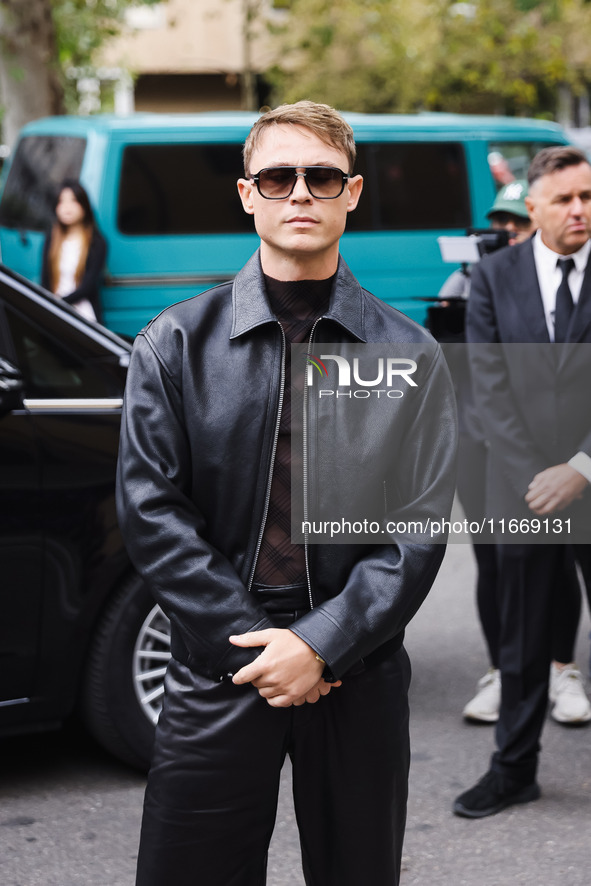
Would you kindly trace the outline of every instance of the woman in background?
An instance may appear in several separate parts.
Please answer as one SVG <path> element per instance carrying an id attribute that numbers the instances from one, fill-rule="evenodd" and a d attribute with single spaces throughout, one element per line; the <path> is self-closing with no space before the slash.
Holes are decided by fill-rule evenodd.
<path id="1" fill-rule="evenodd" d="M 43 252 L 41 282 L 44 287 L 71 305 L 85 318 L 94 321 L 101 321 L 101 313 L 99 293 L 99 282 L 106 258 L 106 242 L 98 230 L 87 193 L 78 181 L 68 179 L 62 183 L 55 208 L 56 220 L 46 240 Z"/>

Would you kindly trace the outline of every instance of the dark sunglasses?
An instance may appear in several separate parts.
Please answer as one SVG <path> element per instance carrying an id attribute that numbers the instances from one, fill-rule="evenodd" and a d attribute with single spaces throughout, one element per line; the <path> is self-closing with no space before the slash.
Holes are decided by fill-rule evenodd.
<path id="1" fill-rule="evenodd" d="M 309 192 L 315 199 L 335 199 L 341 195 L 350 176 L 338 168 L 323 166 L 281 166 L 261 169 L 258 173 L 249 177 L 255 183 L 261 196 L 266 199 L 276 200 L 285 199 L 290 196 L 294 189 L 299 176 L 303 177 Z"/>

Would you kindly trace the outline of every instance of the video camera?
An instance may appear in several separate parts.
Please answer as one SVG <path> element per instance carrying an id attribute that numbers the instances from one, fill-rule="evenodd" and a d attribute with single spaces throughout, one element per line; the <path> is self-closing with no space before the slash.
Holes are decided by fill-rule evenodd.
<path id="1" fill-rule="evenodd" d="M 515 233 L 500 229 L 500 230 L 476 228 L 466 228 L 466 235 L 457 237 L 443 236 L 437 238 L 443 262 L 466 265 L 476 263 L 486 254 L 490 254 L 507 245 L 515 237 Z"/>
<path id="2" fill-rule="evenodd" d="M 437 238 L 443 261 L 447 263 L 460 264 L 462 273 L 469 277 L 468 266 L 480 261 L 482 257 L 508 245 L 515 234 L 505 230 L 486 229 L 468 227 L 465 236 L 442 236 Z M 427 309 L 426 326 L 439 342 L 461 342 L 465 340 L 464 332 L 466 300 L 462 294 L 456 296 L 446 296 L 444 300 L 437 297 L 431 300 L 436 302 Z"/>

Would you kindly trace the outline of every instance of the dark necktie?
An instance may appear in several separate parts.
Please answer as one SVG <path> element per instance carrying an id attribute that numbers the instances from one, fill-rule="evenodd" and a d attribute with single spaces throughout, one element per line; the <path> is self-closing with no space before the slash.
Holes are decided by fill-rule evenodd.
<path id="1" fill-rule="evenodd" d="M 573 311 L 573 300 L 571 291 L 569 286 L 568 279 L 570 272 L 575 266 L 574 258 L 558 259 L 557 266 L 562 270 L 562 280 L 558 288 L 556 295 L 556 301 L 554 317 L 554 334 L 555 342 L 566 342 L 567 336 L 570 319 Z"/>

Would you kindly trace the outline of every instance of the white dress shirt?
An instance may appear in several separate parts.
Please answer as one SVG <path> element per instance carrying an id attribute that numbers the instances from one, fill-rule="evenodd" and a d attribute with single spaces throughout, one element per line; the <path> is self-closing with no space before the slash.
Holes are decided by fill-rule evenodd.
<path id="1" fill-rule="evenodd" d="M 556 294 L 562 280 L 562 270 L 557 264 L 559 259 L 572 258 L 575 264 L 568 277 L 568 281 L 573 300 L 573 305 L 577 304 L 580 294 L 584 275 L 591 248 L 591 239 L 587 241 L 578 251 L 567 256 L 558 254 L 545 245 L 538 229 L 533 240 L 533 248 L 536 270 L 541 293 L 548 332 L 552 343 L 554 339 L 554 317 L 556 301 Z M 587 481 L 591 484 L 591 457 L 583 452 L 578 452 L 569 460 L 568 464 L 584 476 Z"/>
<path id="2" fill-rule="evenodd" d="M 541 233 L 538 229 L 533 240 L 534 258 L 550 340 L 554 342 L 554 317 L 556 301 L 556 294 L 562 280 L 562 271 L 557 263 L 559 259 L 573 258 L 576 267 L 570 272 L 568 279 L 574 305 L 577 304 L 580 294 L 584 275 L 591 248 L 591 239 L 587 241 L 578 251 L 567 256 L 556 253 L 544 244 L 541 237 Z"/>

